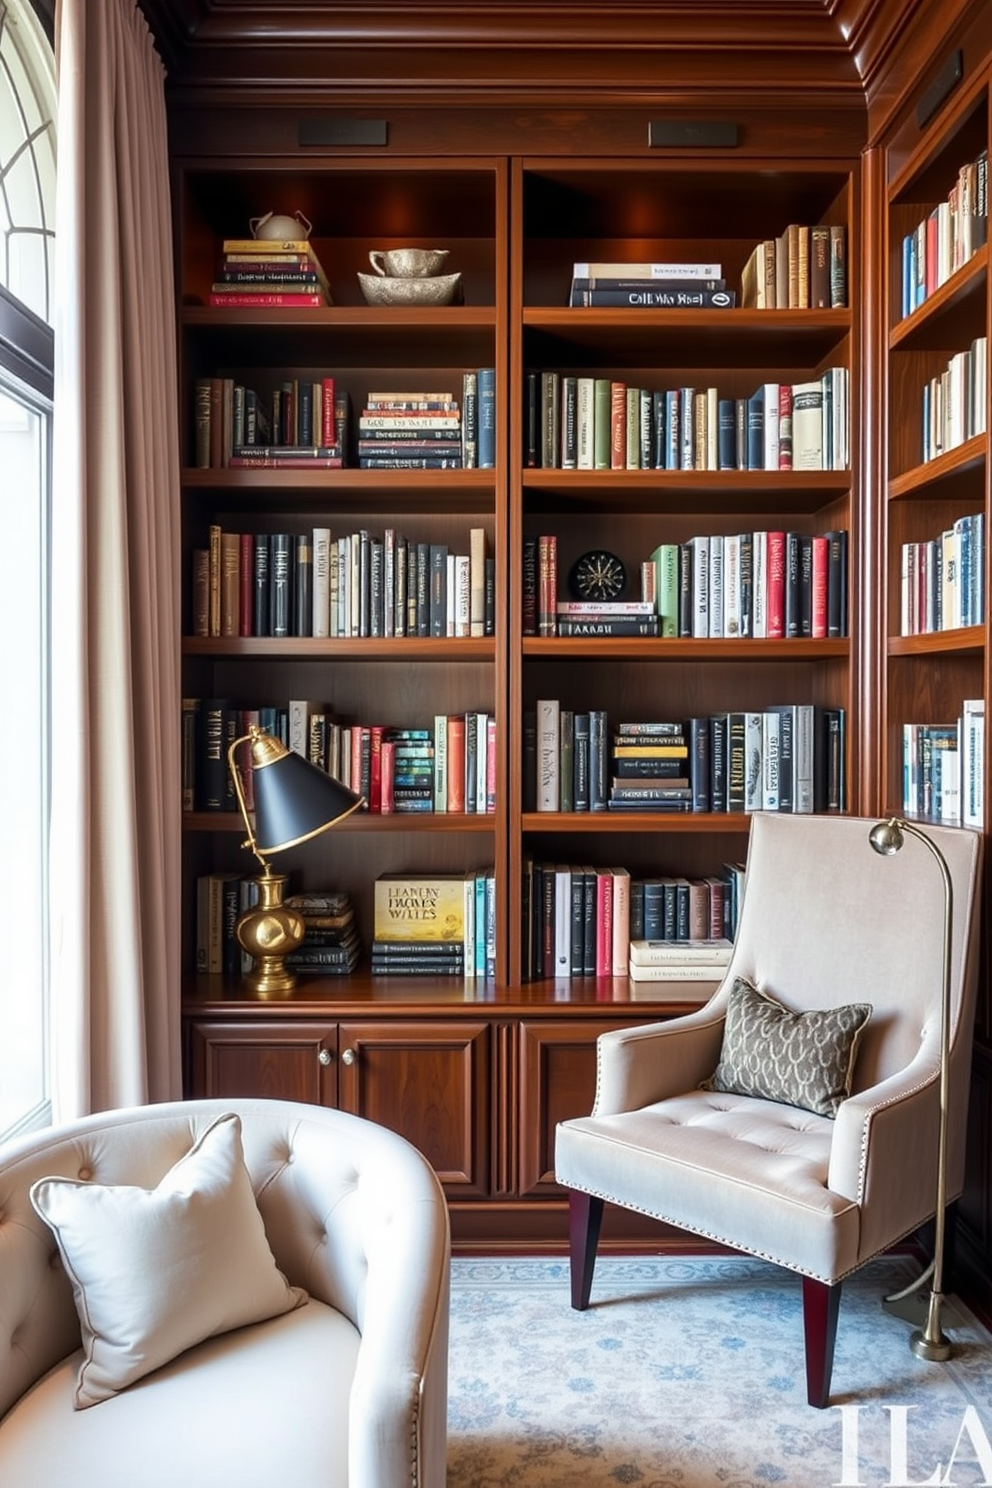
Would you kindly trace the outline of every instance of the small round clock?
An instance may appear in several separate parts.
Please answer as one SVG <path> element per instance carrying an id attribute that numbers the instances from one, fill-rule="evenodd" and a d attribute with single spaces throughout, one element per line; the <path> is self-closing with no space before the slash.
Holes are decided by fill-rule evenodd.
<path id="1" fill-rule="evenodd" d="M 616 601 L 623 595 L 627 580 L 625 567 L 617 555 L 605 550 L 591 550 L 580 556 L 571 569 L 568 582 L 570 591 L 574 598 L 580 601 Z"/>

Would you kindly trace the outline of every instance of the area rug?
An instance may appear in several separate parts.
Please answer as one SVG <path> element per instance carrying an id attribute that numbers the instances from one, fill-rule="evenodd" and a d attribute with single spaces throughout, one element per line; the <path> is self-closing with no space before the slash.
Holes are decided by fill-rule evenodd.
<path id="1" fill-rule="evenodd" d="M 894 1488 L 925 1483 L 960 1488 L 992 1484 L 992 1338 L 974 1317 L 954 1301 L 954 1358 L 944 1365 L 918 1361 L 909 1349 L 910 1325 L 882 1310 L 882 1298 L 910 1282 L 918 1268 L 905 1256 L 872 1262 L 843 1286 L 830 1406 L 821 1412 L 806 1405 L 800 1282 L 775 1267 L 746 1258 L 603 1258 L 597 1262 L 590 1309 L 578 1314 L 569 1305 L 567 1260 L 455 1258 L 452 1267 L 448 1488 L 571 1488 L 624 1485 L 648 1488 Z"/>

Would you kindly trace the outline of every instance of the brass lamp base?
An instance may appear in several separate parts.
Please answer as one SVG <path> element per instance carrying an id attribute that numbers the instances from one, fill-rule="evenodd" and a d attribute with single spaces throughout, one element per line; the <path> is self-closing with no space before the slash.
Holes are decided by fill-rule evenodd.
<path id="1" fill-rule="evenodd" d="M 298 913 L 285 907 L 282 902 L 284 887 L 288 881 L 286 875 L 274 874 L 267 863 L 264 872 L 255 880 L 259 887 L 259 902 L 239 919 L 236 929 L 237 938 L 243 949 L 255 959 L 255 969 L 243 978 L 251 991 L 260 998 L 279 998 L 289 996 L 296 986 L 296 977 L 285 967 L 284 958 L 302 944 L 305 932 L 305 922 Z"/>

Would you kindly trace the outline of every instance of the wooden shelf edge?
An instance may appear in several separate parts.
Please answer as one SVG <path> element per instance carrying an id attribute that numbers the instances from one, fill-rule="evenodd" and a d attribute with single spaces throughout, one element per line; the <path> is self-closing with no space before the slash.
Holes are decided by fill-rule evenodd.
<path id="1" fill-rule="evenodd" d="M 630 657 L 674 661 L 723 661 L 776 662 L 802 660 L 815 661 L 847 658 L 851 652 L 849 637 L 822 639 L 705 639 L 640 637 L 622 638 L 598 637 L 525 637 L 522 641 L 522 654 L 526 657 L 560 658 L 579 655 L 606 658 Z"/>
<path id="2" fill-rule="evenodd" d="M 333 827 L 335 835 L 345 832 L 426 832 L 495 834 L 497 814 L 492 812 L 470 814 L 434 812 L 407 813 L 403 812 L 375 813 L 355 811 Z M 182 830 L 190 833 L 203 832 L 244 833 L 244 823 L 239 813 L 194 811 L 182 813 Z M 246 857 L 246 876 L 251 876 L 253 869 L 250 858 Z"/>
<path id="3" fill-rule="evenodd" d="M 382 660 L 436 662 L 494 662 L 496 653 L 495 637 L 428 638 L 408 637 L 313 638 L 309 637 L 209 637 L 187 636 L 182 639 L 182 655 L 219 658 L 340 661 L 347 660 Z"/>
<path id="4" fill-rule="evenodd" d="M 981 654 L 985 648 L 985 634 L 983 626 L 976 625 L 937 632 L 908 636 L 890 636 L 886 644 L 889 657 L 914 656 L 941 654 Z"/>
<path id="5" fill-rule="evenodd" d="M 987 435 L 983 433 L 975 436 L 929 461 L 916 466 L 889 481 L 887 498 L 890 502 L 918 495 L 926 495 L 929 499 L 940 494 L 933 488 L 944 482 L 950 482 L 983 469 L 986 461 Z"/>
<path id="6" fill-rule="evenodd" d="M 750 829 L 750 813 L 675 812 L 607 812 L 572 813 L 530 812 L 522 813 L 520 827 L 521 832 L 542 833 L 607 834 L 656 831 L 696 834 L 711 834 L 715 832 L 748 833 Z"/>
<path id="7" fill-rule="evenodd" d="M 929 323 L 965 299 L 984 290 L 988 264 L 988 246 L 984 244 L 917 308 L 891 328 L 889 336 L 889 350 L 896 351 L 910 345 Z"/>

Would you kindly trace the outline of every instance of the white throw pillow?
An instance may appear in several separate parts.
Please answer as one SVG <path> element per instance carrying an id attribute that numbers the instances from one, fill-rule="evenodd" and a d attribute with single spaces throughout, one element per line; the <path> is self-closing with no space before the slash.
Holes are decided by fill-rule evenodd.
<path id="1" fill-rule="evenodd" d="M 84 1354 L 73 1401 L 77 1410 L 101 1402 L 206 1338 L 285 1313 L 307 1301 L 307 1293 L 290 1285 L 275 1264 L 244 1161 L 239 1116 L 228 1113 L 217 1118 L 152 1190 L 47 1177 L 32 1185 L 30 1197 L 37 1212 L 53 1230 L 72 1285 L 81 1327 Z"/>

